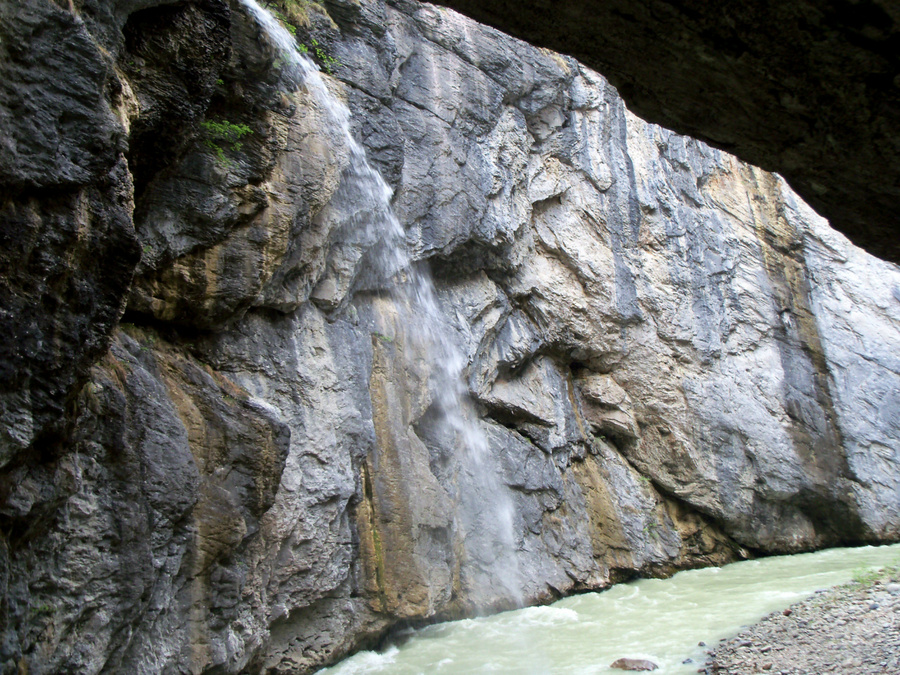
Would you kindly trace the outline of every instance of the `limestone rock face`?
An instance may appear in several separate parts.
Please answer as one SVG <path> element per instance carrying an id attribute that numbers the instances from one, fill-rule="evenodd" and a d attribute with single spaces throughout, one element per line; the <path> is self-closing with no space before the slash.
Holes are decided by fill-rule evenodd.
<path id="1" fill-rule="evenodd" d="M 900 200 L 900 136 L 895 131 L 900 123 L 897 35 L 900 30 L 900 8 L 890 0 L 870 0 L 842 5 L 824 0 L 772 3 L 764 7 L 745 2 L 726 7 L 683 0 L 648 0 L 638 5 L 628 0 L 571 0 L 563 6 L 553 0 L 537 0 L 525 4 L 508 0 L 442 0 L 438 2 L 533 44 L 568 54 L 607 76 L 620 91 L 630 107 L 643 118 L 700 139 L 781 175 L 813 206 L 858 245 L 884 259 L 900 262 L 900 240 L 895 216 Z"/>
<path id="2" fill-rule="evenodd" d="M 325 86 L 351 109 L 351 128 L 388 184 L 414 265 L 434 281 L 434 309 L 395 289 L 412 272 L 385 268 L 383 206 L 373 210 L 342 124 L 239 1 L 87 3 L 70 8 L 27 1 L 0 29 L 37 50 L 78 43 L 66 65 L 78 83 L 76 102 L 62 100 L 40 59 L 0 60 L 11 76 L 0 81 L 3 259 L 4 368 L 0 478 L 0 662 L 4 672 L 305 673 L 379 639 L 390 627 L 549 599 L 641 574 L 656 574 L 753 555 L 900 539 L 900 270 L 850 247 L 772 174 L 634 117 L 605 79 L 569 58 L 534 48 L 442 9 L 403 0 L 331 1 L 293 18 L 298 39 L 333 71 Z M 459 419 L 447 413 L 442 358 L 461 362 Z M 24 100 L 47 118 L 42 137 L 14 113 Z M 89 117 L 72 126 L 62 111 L 83 109 Z M 423 335 L 442 336 L 444 350 L 428 349 Z"/>

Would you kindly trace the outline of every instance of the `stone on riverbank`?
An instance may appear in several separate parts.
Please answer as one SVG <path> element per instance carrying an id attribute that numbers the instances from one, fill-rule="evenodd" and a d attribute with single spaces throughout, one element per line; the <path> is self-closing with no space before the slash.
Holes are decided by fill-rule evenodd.
<path id="1" fill-rule="evenodd" d="M 712 650 L 704 672 L 710 675 L 732 675 L 761 672 L 792 674 L 838 672 L 844 675 L 865 675 L 900 672 L 900 591 L 897 582 L 900 577 L 900 568 L 894 567 L 878 575 L 872 574 L 860 575 L 860 580 L 813 596 L 792 606 L 790 612 L 776 612 Z"/>

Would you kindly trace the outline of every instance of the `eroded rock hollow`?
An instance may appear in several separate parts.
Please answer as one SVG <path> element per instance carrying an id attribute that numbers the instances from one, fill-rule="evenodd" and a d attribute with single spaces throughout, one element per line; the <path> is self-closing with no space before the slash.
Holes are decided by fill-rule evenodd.
<path id="1" fill-rule="evenodd" d="M 335 113 L 288 68 L 289 60 L 248 6 L 238 1 L 28 2 L 0 4 L 0 198 L 2 346 L 0 350 L 0 662 L 5 672 L 57 673 L 305 673 L 379 639 L 393 626 L 543 600 L 628 578 L 760 554 L 900 539 L 900 270 L 851 247 L 775 176 L 703 144 L 647 123 L 630 113 L 608 81 L 573 59 L 527 45 L 447 10 L 405 0 L 272 3 L 319 66 L 330 95 L 350 108 L 352 133 L 389 186 L 411 264 L 434 281 L 435 307 L 428 320 L 462 361 L 466 427 L 447 425 L 433 374 L 442 366 L 411 337 L 408 300 L 394 292 L 406 273 L 379 269 L 383 219 L 358 196 L 353 149 Z M 507 519 L 515 585 L 497 573 L 496 521 Z M 474 464 L 463 449 L 469 432 L 484 440 L 488 455 Z M 490 469 L 495 481 L 471 478 Z"/>

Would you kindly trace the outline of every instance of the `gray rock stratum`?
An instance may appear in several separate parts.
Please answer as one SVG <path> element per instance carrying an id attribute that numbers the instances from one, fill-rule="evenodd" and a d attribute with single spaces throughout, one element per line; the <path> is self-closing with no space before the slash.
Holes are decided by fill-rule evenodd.
<path id="1" fill-rule="evenodd" d="M 900 263 L 900 233 L 896 215 L 900 202 L 900 28 L 900 5 L 894 0 L 777 0 L 720 4 L 696 0 L 532 0 L 525 3 L 512 0 L 440 0 L 443 4 L 531 43 L 566 53 L 604 74 L 619 90 L 632 110 L 644 118 L 730 151 L 747 161 L 783 175 L 802 196 L 856 244 L 885 259 Z"/>
<path id="2" fill-rule="evenodd" d="M 900 538 L 900 270 L 850 246 L 773 175 L 633 116 L 605 79 L 571 59 L 524 44 L 444 9 L 404 0 L 275 2 L 312 55 L 330 70 L 326 86 L 352 110 L 353 131 L 390 187 L 412 259 L 435 280 L 438 331 L 463 357 L 472 432 L 486 439 L 489 457 L 474 465 L 437 402 L 435 364 L 412 337 L 404 300 L 379 270 L 379 217 L 357 198 L 347 137 L 310 86 L 294 86 L 284 55 L 238 0 L 19 2 L 0 1 L 0 250 L 3 341 L 0 353 L 0 662 L 4 673 L 304 673 L 378 640 L 392 627 L 551 598 L 640 574 L 656 574 L 753 555 Z M 509 515 L 513 580 L 497 577 L 497 521 Z"/>

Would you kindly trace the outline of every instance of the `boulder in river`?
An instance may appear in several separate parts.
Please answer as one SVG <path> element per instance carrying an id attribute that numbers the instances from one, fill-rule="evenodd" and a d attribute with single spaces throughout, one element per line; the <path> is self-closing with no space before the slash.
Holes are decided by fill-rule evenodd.
<path id="1" fill-rule="evenodd" d="M 658 665 L 651 661 L 643 659 L 620 658 L 610 665 L 611 668 L 632 671 L 653 671 L 658 669 Z"/>

